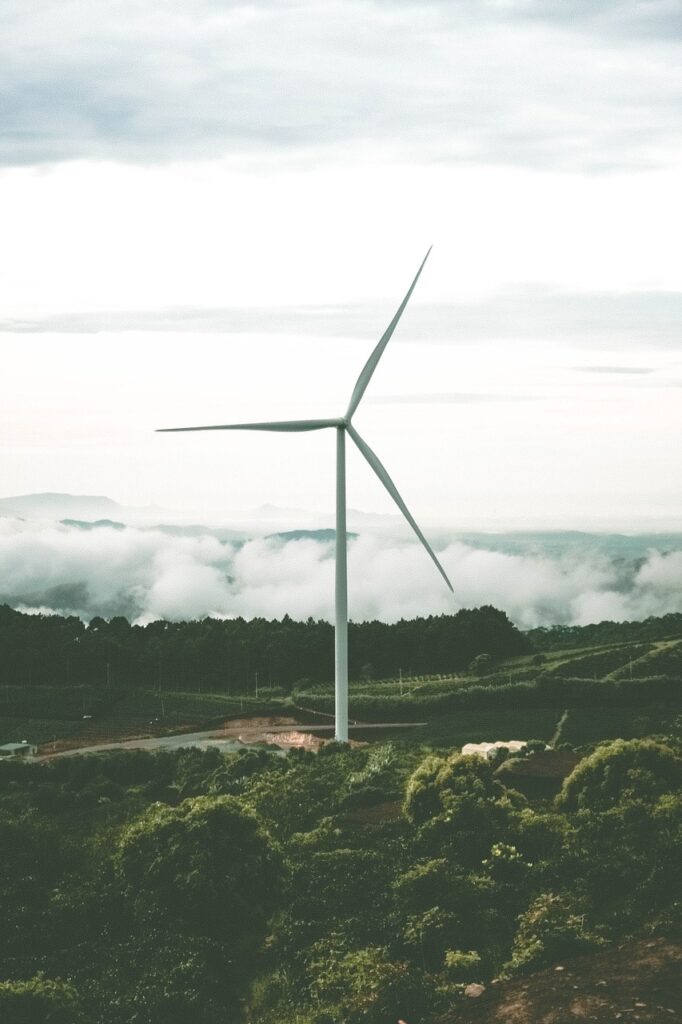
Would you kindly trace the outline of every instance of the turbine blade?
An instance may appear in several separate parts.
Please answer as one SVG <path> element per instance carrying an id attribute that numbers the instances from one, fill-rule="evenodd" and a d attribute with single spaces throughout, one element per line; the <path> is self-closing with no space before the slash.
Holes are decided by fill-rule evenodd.
<path id="1" fill-rule="evenodd" d="M 431 250 L 430 246 L 408 291 L 389 325 L 367 361 L 357 380 L 346 415 L 346 419 L 350 420 L 357 408 L 362 398 L 380 358 L 398 323 L 410 298 Z"/>
<path id="2" fill-rule="evenodd" d="M 439 560 L 425 538 L 419 527 L 409 511 L 385 468 L 373 451 L 360 436 L 352 425 L 348 424 L 346 429 L 356 445 L 392 497 L 432 559 L 450 590 L 454 593 L 452 585 Z"/>
<path id="3" fill-rule="evenodd" d="M 310 431 L 343 425 L 343 421 L 336 419 L 317 419 L 315 420 L 303 420 L 281 421 L 202 426 L 198 426 L 174 428 L 161 428 L 155 432 L 176 432 L 222 430 L 256 430 L 263 431 L 296 432 Z"/>

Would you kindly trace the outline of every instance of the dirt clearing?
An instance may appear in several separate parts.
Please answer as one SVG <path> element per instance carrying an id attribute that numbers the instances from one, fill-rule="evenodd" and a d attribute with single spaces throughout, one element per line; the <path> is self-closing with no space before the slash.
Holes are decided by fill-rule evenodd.
<path id="1" fill-rule="evenodd" d="M 487 986 L 482 995 L 475 999 L 465 998 L 447 1014 L 439 1018 L 437 1024 L 568 1024 L 629 1024 L 634 1021 L 640 1024 L 678 1024 L 682 1019 L 682 944 L 662 939 L 632 942 L 617 946 L 595 955 L 561 963 L 526 978 Z"/>

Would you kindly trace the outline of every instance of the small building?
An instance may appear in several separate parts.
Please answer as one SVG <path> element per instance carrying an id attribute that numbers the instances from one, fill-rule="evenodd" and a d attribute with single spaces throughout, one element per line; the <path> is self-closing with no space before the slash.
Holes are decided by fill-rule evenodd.
<path id="1" fill-rule="evenodd" d="M 0 758 L 21 758 L 32 757 L 36 755 L 38 750 L 37 746 L 25 740 L 24 741 L 0 745 Z"/>
<path id="2" fill-rule="evenodd" d="M 464 755 L 476 755 L 488 760 L 493 759 L 498 749 L 503 748 L 509 751 L 510 755 L 517 753 L 526 746 L 526 741 L 512 740 L 510 741 L 503 741 L 472 743 L 468 743 L 463 746 L 461 752 Z"/>

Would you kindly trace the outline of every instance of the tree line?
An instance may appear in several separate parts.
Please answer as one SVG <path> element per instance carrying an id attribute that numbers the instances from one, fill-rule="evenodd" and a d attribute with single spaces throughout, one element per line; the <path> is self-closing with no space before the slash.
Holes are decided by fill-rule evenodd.
<path id="1" fill-rule="evenodd" d="M 334 629 L 327 621 L 280 619 L 207 619 L 185 622 L 154 621 L 146 625 L 132 625 L 125 617 L 94 618 L 87 624 L 75 616 L 25 615 L 3 604 L 0 608 L 0 685 L 52 686 L 101 685 L 182 690 L 200 685 L 217 692 L 246 693 L 255 687 L 280 687 L 287 691 L 304 681 L 332 682 L 334 674 Z M 502 612 L 488 605 L 477 609 L 463 609 L 452 615 L 431 616 L 389 624 L 376 621 L 349 624 L 349 670 L 352 678 L 385 678 L 390 676 L 455 672 L 467 667 L 482 652 L 496 658 L 531 652 L 530 642 Z"/>
<path id="2" fill-rule="evenodd" d="M 539 627 L 528 631 L 527 637 L 537 651 L 548 651 L 611 644 L 663 640 L 682 636 L 682 613 L 677 612 L 638 621 L 615 622 L 608 620 L 583 626 L 555 625 L 548 627 Z"/>

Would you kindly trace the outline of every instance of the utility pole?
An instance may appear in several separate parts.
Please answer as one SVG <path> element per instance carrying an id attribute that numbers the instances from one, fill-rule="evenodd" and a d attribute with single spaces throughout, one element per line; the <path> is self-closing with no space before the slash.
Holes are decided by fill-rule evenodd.
<path id="1" fill-rule="evenodd" d="M 400 696 L 402 697 L 403 695 L 403 682 L 402 673 L 402 669 L 400 666 L 399 671 Z"/>

